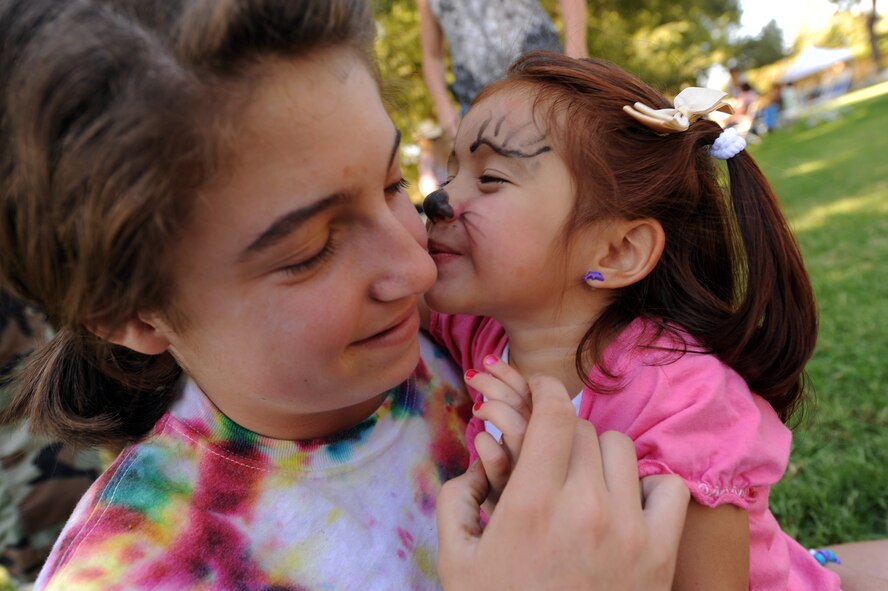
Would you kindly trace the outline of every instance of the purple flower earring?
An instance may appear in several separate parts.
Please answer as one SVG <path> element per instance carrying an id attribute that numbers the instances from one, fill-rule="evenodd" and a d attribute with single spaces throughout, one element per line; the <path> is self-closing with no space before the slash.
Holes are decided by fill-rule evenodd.
<path id="1" fill-rule="evenodd" d="M 588 271 L 583 277 L 583 282 L 589 283 L 595 281 L 604 281 L 604 277 L 603 274 L 597 271 Z"/>

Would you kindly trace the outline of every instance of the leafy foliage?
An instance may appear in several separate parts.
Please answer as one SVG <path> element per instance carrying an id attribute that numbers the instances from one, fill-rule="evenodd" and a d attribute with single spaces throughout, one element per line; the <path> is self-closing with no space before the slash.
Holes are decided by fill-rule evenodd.
<path id="1" fill-rule="evenodd" d="M 876 28 L 880 17 L 877 10 L 876 4 L 876 0 L 871 0 L 867 3 L 860 0 L 830 0 L 841 9 L 846 11 L 861 5 L 870 4 L 869 10 L 864 13 L 863 18 L 868 36 L 871 57 L 877 69 L 880 69 L 881 59 L 881 51 L 879 45 L 879 40 Z"/>
<path id="2" fill-rule="evenodd" d="M 678 3 L 665 0 L 593 0 L 588 3 L 589 13 L 589 45 L 590 55 L 609 60 L 635 73 L 648 82 L 667 92 L 676 92 L 683 86 L 694 82 L 698 74 L 715 62 L 722 61 L 730 52 L 730 33 L 739 21 L 740 14 L 738 0 L 690 0 Z"/>
<path id="3" fill-rule="evenodd" d="M 772 19 L 761 31 L 756 37 L 748 38 L 741 43 L 739 48 L 740 56 L 738 63 L 742 70 L 747 70 L 761 67 L 775 62 L 787 56 L 783 44 L 783 33 L 776 21 Z"/>
<path id="4" fill-rule="evenodd" d="M 376 3 L 376 18 L 378 25 L 378 37 L 376 47 L 382 74 L 384 95 L 390 103 L 390 113 L 396 126 L 401 129 L 406 141 L 410 141 L 410 135 L 422 118 L 434 118 L 434 108 L 422 76 L 422 65 L 418 9 L 414 0 L 381 0 Z"/>

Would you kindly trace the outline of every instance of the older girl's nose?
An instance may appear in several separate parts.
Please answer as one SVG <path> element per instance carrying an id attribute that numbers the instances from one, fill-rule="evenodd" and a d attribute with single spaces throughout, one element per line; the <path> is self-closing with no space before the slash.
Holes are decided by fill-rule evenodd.
<path id="1" fill-rule="evenodd" d="M 378 273 L 372 283 L 371 294 L 374 299 L 381 301 L 390 301 L 419 295 L 430 289 L 434 283 L 437 273 L 435 265 L 425 247 L 425 233 L 417 213 L 408 205 L 410 218 L 405 214 L 392 216 L 374 239 L 373 263 Z"/>

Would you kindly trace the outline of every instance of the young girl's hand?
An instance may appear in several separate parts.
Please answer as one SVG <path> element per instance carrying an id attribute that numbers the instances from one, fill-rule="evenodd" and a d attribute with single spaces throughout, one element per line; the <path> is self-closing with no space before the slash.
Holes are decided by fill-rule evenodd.
<path id="1" fill-rule="evenodd" d="M 518 459 L 532 408 L 529 385 L 522 375 L 495 356 L 491 355 L 484 359 L 484 373 L 471 370 L 466 372 L 466 382 L 484 395 L 487 400 L 474 406 L 474 413 L 477 418 L 491 422 L 502 434 L 499 442 L 491 433 L 484 431 L 477 436 L 474 442 L 482 465 L 490 483 L 489 494 L 483 506 L 485 513 L 491 515 Z"/>

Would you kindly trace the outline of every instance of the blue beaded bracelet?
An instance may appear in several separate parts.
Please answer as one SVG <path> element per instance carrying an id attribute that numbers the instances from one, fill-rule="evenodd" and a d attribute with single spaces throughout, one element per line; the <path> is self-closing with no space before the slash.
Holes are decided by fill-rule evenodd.
<path id="1" fill-rule="evenodd" d="M 829 549 L 810 549 L 809 552 L 821 566 L 825 566 L 828 563 L 832 563 L 841 564 L 841 561 L 833 551 Z"/>

